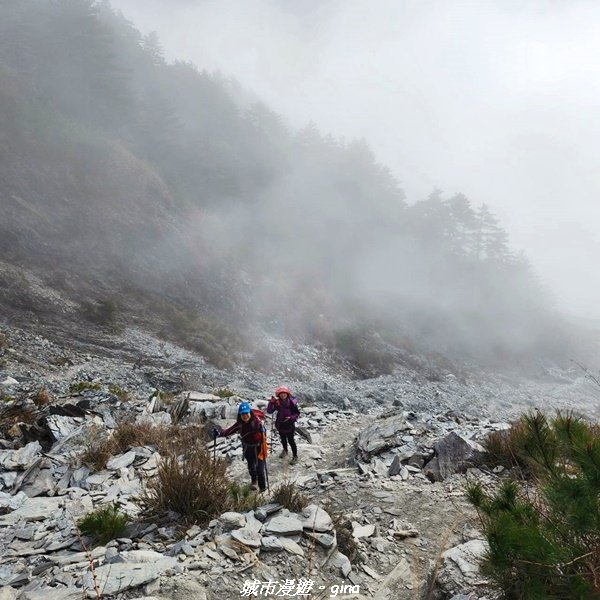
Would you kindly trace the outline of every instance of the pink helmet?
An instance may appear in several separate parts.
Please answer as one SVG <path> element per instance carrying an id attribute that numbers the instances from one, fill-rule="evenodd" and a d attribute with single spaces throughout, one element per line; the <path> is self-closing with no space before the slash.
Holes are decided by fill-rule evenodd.
<path id="1" fill-rule="evenodd" d="M 283 386 L 279 386 L 275 391 L 275 396 L 277 396 L 278 397 L 280 393 L 286 393 L 290 396 L 291 396 L 291 392 L 288 387 Z"/>

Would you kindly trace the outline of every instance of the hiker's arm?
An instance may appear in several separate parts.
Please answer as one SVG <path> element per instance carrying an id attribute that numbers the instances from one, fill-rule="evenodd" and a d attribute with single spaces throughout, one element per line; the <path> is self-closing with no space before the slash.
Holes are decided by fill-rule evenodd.
<path id="1" fill-rule="evenodd" d="M 221 431 L 219 437 L 226 437 L 230 435 L 239 431 L 239 423 L 236 422 L 231 426 Z"/>
<path id="2" fill-rule="evenodd" d="M 270 398 L 266 411 L 268 414 L 272 414 L 278 408 L 276 399 L 272 397 Z"/>
<path id="3" fill-rule="evenodd" d="M 292 401 L 290 413 L 290 421 L 296 422 L 300 415 L 300 413 L 299 408 L 297 403 Z"/>

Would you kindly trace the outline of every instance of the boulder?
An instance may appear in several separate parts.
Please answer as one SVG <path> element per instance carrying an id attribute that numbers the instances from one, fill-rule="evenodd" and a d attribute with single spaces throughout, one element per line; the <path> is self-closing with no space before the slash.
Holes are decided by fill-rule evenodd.
<path id="1" fill-rule="evenodd" d="M 112 563 L 95 568 L 97 580 L 103 582 L 102 590 L 104 595 L 108 596 L 112 594 L 116 594 L 151 582 L 159 578 L 162 572 L 168 569 L 173 568 L 177 565 L 177 559 L 170 557 L 163 557 L 162 554 L 160 559 L 151 562 L 135 563 L 123 562 L 125 563 Z M 88 589 L 93 589 L 93 580 L 89 570 L 84 577 L 84 586 Z"/>
<path id="2" fill-rule="evenodd" d="M 216 402 L 223 401 L 221 397 L 213 394 L 197 392 L 198 391 L 184 391 L 183 395 L 187 397 L 189 401 L 198 402 Z"/>
<path id="3" fill-rule="evenodd" d="M 7 471 L 20 470 L 24 470 L 39 456 L 42 449 L 38 441 L 34 441 L 29 443 L 24 447 L 17 450 L 0 450 L 0 469 Z"/>
<path id="4" fill-rule="evenodd" d="M 54 479 L 54 471 L 51 469 L 41 469 L 36 471 L 30 479 L 26 483 L 21 486 L 21 489 L 28 497 L 45 496 L 53 495 L 56 489 L 56 483 Z"/>
<path id="5" fill-rule="evenodd" d="M 118 470 L 130 466 L 134 461 L 136 457 L 136 454 L 134 450 L 130 450 L 130 451 L 126 453 L 112 458 L 107 462 L 106 467 L 109 470 Z"/>
<path id="6" fill-rule="evenodd" d="M 221 521 L 223 527 L 223 531 L 229 531 L 235 529 L 243 528 L 246 524 L 246 516 L 240 513 L 236 512 L 225 512 L 219 518 L 220 523 Z"/>
<path id="7" fill-rule="evenodd" d="M 15 510 L 11 513 L 0 516 L 0 524 L 14 524 L 23 521 L 38 521 L 46 519 L 50 515 L 56 516 L 63 503 L 63 498 L 28 498 Z"/>
<path id="8" fill-rule="evenodd" d="M 299 545 L 299 544 L 292 540 L 288 538 L 284 537 L 280 538 L 280 542 L 285 550 L 289 553 L 298 556 L 303 557 L 304 553 L 303 549 Z"/>
<path id="9" fill-rule="evenodd" d="M 263 550 L 268 551 L 283 551 L 283 545 L 279 538 L 275 536 L 264 536 L 261 541 L 261 546 Z"/>
<path id="10" fill-rule="evenodd" d="M 437 586 L 446 598 L 459 594 L 467 595 L 473 592 L 480 591 L 487 582 L 480 574 L 480 563 L 487 550 L 487 543 L 481 539 L 474 539 L 449 549 L 442 554 L 442 561 L 437 578 Z"/>
<path id="11" fill-rule="evenodd" d="M 399 474 L 402 468 L 402 464 L 399 456 L 397 455 L 396 455 L 393 460 L 388 470 L 388 476 L 392 476 L 397 475 Z"/>
<path id="12" fill-rule="evenodd" d="M 23 492 L 19 492 L 14 496 L 8 493 L 0 492 L 0 512 L 3 512 L 7 510 L 12 511 L 17 509 L 27 500 L 27 496 Z"/>
<path id="13" fill-rule="evenodd" d="M 248 528 L 242 528 L 231 531 L 231 535 L 233 539 L 242 544 L 254 548 L 259 548 L 261 545 L 261 534 Z"/>
<path id="14" fill-rule="evenodd" d="M 403 445 L 402 434 L 404 431 L 409 430 L 411 426 L 403 415 L 395 415 L 382 419 L 378 419 L 360 432 L 358 438 L 358 449 L 362 456 L 367 459 L 382 452 L 391 448 Z"/>
<path id="15" fill-rule="evenodd" d="M 358 539 L 372 536 L 375 532 L 375 525 L 371 524 L 366 525 L 358 526 L 353 527 L 353 531 L 352 534 L 354 538 Z"/>
<path id="16" fill-rule="evenodd" d="M 479 445 L 458 435 L 457 433 L 452 432 L 434 445 L 435 454 L 433 459 L 425 466 L 424 471 L 427 477 L 432 481 L 442 481 L 452 474 L 465 472 L 469 467 L 473 466 L 476 460 L 483 450 Z"/>
<path id="17" fill-rule="evenodd" d="M 264 526 L 264 532 L 268 535 L 284 536 L 289 535 L 296 535 L 302 533 L 303 529 L 303 523 L 298 518 L 294 517 L 277 516 L 270 519 Z"/>
<path id="18" fill-rule="evenodd" d="M 333 528 L 333 523 L 331 518 L 326 511 L 316 505 L 309 505 L 303 510 L 302 517 L 302 522 L 303 528 L 309 530 L 317 532 L 330 532 Z"/>
<path id="19" fill-rule="evenodd" d="M 343 576 L 343 577 L 347 577 L 351 571 L 352 568 L 351 563 L 347 556 L 336 550 L 331 556 L 330 561 L 332 565 L 339 568 Z"/>
<path id="20" fill-rule="evenodd" d="M 336 539 L 335 534 L 333 535 L 325 533 L 314 533 L 310 531 L 305 530 L 304 534 L 310 541 L 315 543 L 326 549 L 332 549 L 336 544 Z"/>
<path id="21" fill-rule="evenodd" d="M 59 441 L 66 438 L 75 432 L 80 427 L 82 422 L 81 418 L 76 418 L 68 416 L 55 415 L 51 415 L 46 418 L 47 426 L 55 441 Z"/>

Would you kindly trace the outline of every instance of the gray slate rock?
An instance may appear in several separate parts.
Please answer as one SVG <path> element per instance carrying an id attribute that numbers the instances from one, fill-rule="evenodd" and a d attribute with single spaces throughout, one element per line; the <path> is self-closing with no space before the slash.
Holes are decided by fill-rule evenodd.
<path id="1" fill-rule="evenodd" d="M 333 523 L 331 518 L 328 513 L 317 505 L 309 505 L 303 510 L 302 517 L 302 524 L 304 529 L 319 532 L 330 532 L 333 528 Z"/>
<path id="2" fill-rule="evenodd" d="M 23 470 L 29 466 L 40 454 L 41 450 L 41 446 L 38 441 L 34 441 L 17 450 L 0 450 L 0 469 L 8 471 L 19 470 Z"/>
<path id="3" fill-rule="evenodd" d="M 99 580 L 103 582 L 103 591 L 104 595 L 116 594 L 151 582 L 160 577 L 161 573 L 177 566 L 177 559 L 169 557 L 163 557 L 152 562 L 140 563 L 114 563 L 101 566 L 96 568 L 96 575 Z M 84 577 L 84 585 L 90 589 L 93 589 L 93 582 L 91 574 L 87 572 Z"/>
<path id="4" fill-rule="evenodd" d="M 483 450 L 479 445 L 463 438 L 453 431 L 445 437 L 434 445 L 435 455 L 433 459 L 425 466 L 424 471 L 427 477 L 432 481 L 442 481 L 452 474 L 465 472 L 467 468 L 472 467 L 477 457 Z"/>
<path id="5" fill-rule="evenodd" d="M 480 539 L 474 539 L 465 543 L 446 550 L 442 555 L 443 561 L 438 573 L 437 586 L 445 595 L 466 594 L 479 590 L 486 581 L 480 574 L 480 563 L 487 549 L 487 543 Z"/>
<path id="6" fill-rule="evenodd" d="M 264 536 L 261 541 L 261 546 L 263 550 L 268 551 L 283 551 L 283 545 L 278 537 L 274 536 Z"/>
<path id="7" fill-rule="evenodd" d="M 221 521 L 223 527 L 223 531 L 230 531 L 236 529 L 243 528 L 246 524 L 246 518 L 243 514 L 236 512 L 225 512 L 219 518 L 220 523 Z"/>
<path id="8" fill-rule="evenodd" d="M 363 457 L 371 457 L 391 448 L 403 445 L 402 438 L 403 432 L 411 428 L 403 415 L 396 415 L 383 419 L 378 419 L 360 432 L 358 438 L 358 448 Z"/>
<path id="9" fill-rule="evenodd" d="M 277 516 L 272 518 L 265 524 L 264 529 L 265 533 L 268 534 L 280 536 L 291 535 L 296 535 L 302 533 L 303 529 L 303 523 L 298 518 L 294 517 Z"/>
<path id="10" fill-rule="evenodd" d="M 254 548 L 259 548 L 261 545 L 261 537 L 262 537 L 259 533 L 248 528 L 240 528 L 242 529 L 233 530 L 231 533 L 232 538 L 237 541 L 244 545 Z"/>
<path id="11" fill-rule="evenodd" d="M 121 468 L 125 468 L 131 465 L 134 461 L 136 457 L 135 450 L 131 450 L 126 453 L 112 458 L 107 462 L 106 467 L 109 470 L 117 470 Z"/>

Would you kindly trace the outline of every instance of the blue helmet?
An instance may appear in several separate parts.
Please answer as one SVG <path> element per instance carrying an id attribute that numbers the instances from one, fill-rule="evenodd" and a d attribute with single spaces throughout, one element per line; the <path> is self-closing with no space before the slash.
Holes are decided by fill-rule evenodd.
<path id="1" fill-rule="evenodd" d="M 250 414 L 251 412 L 251 405 L 247 402 L 242 402 L 239 406 L 238 413 L 239 415 L 246 414 Z"/>

